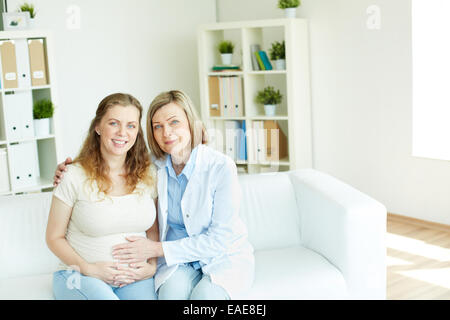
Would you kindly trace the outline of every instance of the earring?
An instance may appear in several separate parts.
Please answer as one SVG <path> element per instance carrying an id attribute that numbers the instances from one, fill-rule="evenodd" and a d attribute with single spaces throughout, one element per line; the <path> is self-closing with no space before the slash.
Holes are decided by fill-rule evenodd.
<path id="1" fill-rule="evenodd" d="M 97 135 L 99 135 L 100 137 L 100 135 L 99 131 L 96 131 Z"/>

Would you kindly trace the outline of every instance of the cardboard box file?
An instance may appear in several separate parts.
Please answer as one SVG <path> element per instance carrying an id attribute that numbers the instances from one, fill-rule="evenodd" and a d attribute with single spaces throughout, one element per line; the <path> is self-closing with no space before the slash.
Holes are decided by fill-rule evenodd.
<path id="1" fill-rule="evenodd" d="M 211 116 L 221 116 L 220 96 L 219 77 L 208 77 L 209 94 L 210 117 Z"/>
<path id="2" fill-rule="evenodd" d="M 32 40 L 28 40 L 29 55 L 31 75 L 31 80 L 32 86 L 42 86 L 48 84 L 48 73 L 43 39 L 36 39 Z"/>
<path id="3" fill-rule="evenodd" d="M 2 67 L 3 88 L 18 88 L 17 70 L 16 57 L 15 46 L 12 41 L 0 41 L 0 51 Z"/>

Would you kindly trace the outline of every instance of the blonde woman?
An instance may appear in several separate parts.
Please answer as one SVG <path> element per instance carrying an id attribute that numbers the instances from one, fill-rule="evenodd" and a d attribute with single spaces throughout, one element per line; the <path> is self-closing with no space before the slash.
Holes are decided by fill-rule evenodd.
<path id="1" fill-rule="evenodd" d="M 247 230 L 239 215 L 240 191 L 235 163 L 229 157 L 206 146 L 207 139 L 205 129 L 198 117 L 190 99 L 183 91 L 170 91 L 159 94 L 152 102 L 147 113 L 147 139 L 158 169 L 158 216 L 160 241 L 139 237 L 128 238 L 129 242 L 114 246 L 113 256 L 123 263 L 132 263 L 150 258 L 159 257 L 158 270 L 155 276 L 155 287 L 160 299 L 174 299 L 178 300 L 195 299 L 229 299 L 251 286 L 254 276 L 254 262 L 253 249 L 247 238 Z M 59 181 L 65 166 L 60 164 L 56 172 L 55 181 Z"/>
<path id="2" fill-rule="evenodd" d="M 140 124 L 142 109 L 140 102 L 130 95 L 118 93 L 110 95 L 102 100 L 91 123 L 87 137 L 78 156 L 72 165 L 67 165 L 65 177 L 55 189 L 47 225 L 46 240 L 50 249 L 61 261 L 60 268 L 53 276 L 53 291 L 56 299 L 93 299 L 97 300 L 136 299 L 156 299 L 153 276 L 156 271 L 156 259 L 142 260 L 132 265 L 120 264 L 114 260 L 111 254 L 113 246 L 126 241 L 127 236 L 138 236 L 158 239 L 154 198 L 156 198 L 156 177 L 145 144 L 143 132 Z"/>

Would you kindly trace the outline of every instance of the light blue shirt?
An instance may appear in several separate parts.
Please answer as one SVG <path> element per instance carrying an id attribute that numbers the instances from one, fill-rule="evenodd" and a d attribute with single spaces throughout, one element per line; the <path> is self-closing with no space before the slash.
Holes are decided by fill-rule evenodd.
<path id="1" fill-rule="evenodd" d="M 167 157 L 166 164 L 166 168 L 168 175 L 168 215 L 167 220 L 169 228 L 166 237 L 166 241 L 173 241 L 188 237 L 182 214 L 181 201 L 192 173 L 195 167 L 195 163 L 197 154 L 197 147 L 192 150 L 189 159 L 182 171 L 177 177 L 173 167 L 170 154 Z M 197 262 L 193 262 L 192 266 L 196 269 L 200 268 L 200 264 Z"/>

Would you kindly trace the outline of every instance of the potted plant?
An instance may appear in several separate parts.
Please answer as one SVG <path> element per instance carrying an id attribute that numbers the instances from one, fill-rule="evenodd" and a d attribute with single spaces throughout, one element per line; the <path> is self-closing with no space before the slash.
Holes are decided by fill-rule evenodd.
<path id="1" fill-rule="evenodd" d="M 54 110 L 54 106 L 51 100 L 46 99 L 42 99 L 34 103 L 33 108 L 34 128 L 36 136 L 46 136 L 50 134 L 50 118 L 52 118 Z"/>
<path id="2" fill-rule="evenodd" d="M 269 86 L 258 92 L 257 91 L 256 102 L 264 105 L 264 108 L 266 116 L 273 116 L 275 115 L 276 105 L 280 104 L 282 100 L 282 96 L 279 90 L 275 90 L 273 86 Z"/>
<path id="3" fill-rule="evenodd" d="M 270 58 L 275 61 L 275 69 L 278 70 L 285 70 L 285 43 L 284 39 L 281 43 L 277 41 L 271 44 L 271 49 L 269 49 Z"/>
<path id="4" fill-rule="evenodd" d="M 221 54 L 222 62 L 223 65 L 231 65 L 232 60 L 232 56 L 234 49 L 234 45 L 231 41 L 225 40 L 223 41 L 221 41 L 218 46 L 218 49 Z"/>
<path id="5" fill-rule="evenodd" d="M 278 5 L 278 7 L 285 10 L 285 17 L 288 18 L 295 18 L 296 16 L 296 9 L 301 3 L 301 1 L 299 0 L 279 0 Z"/>
<path id="6" fill-rule="evenodd" d="M 34 19 L 36 15 L 36 11 L 33 4 L 31 4 L 26 2 L 19 6 L 19 12 L 29 12 L 30 15 L 29 26 L 32 27 L 34 26 Z"/>

